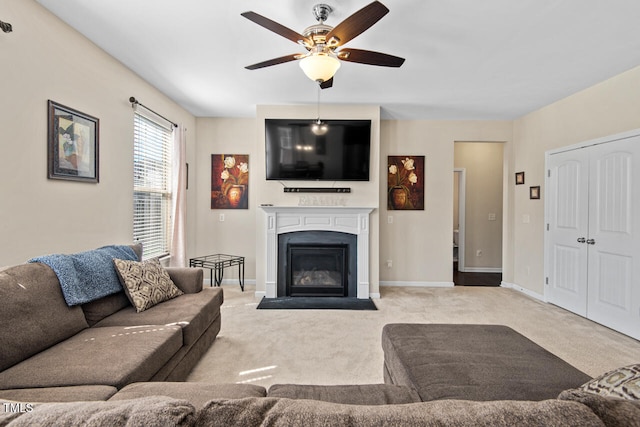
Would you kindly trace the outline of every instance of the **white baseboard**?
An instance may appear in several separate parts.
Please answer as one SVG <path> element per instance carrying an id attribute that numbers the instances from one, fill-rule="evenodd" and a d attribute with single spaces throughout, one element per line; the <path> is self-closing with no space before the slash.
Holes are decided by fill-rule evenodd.
<path id="1" fill-rule="evenodd" d="M 380 293 L 370 293 L 369 295 L 371 299 L 380 299 L 381 297 Z"/>
<path id="2" fill-rule="evenodd" d="M 515 290 L 533 298 L 539 300 L 543 302 L 546 302 L 544 295 L 534 292 L 528 289 L 527 289 L 515 284 L 502 281 L 500 286 L 503 287 Z"/>
<path id="3" fill-rule="evenodd" d="M 261 299 L 265 297 L 266 297 L 266 291 L 255 291 L 254 296 L 255 294 L 255 298 L 257 298 Z"/>
<path id="4" fill-rule="evenodd" d="M 221 283 L 221 286 L 226 286 L 231 285 L 240 286 L 238 279 L 234 279 L 223 279 Z M 255 285 L 257 280 L 253 279 L 245 279 L 244 282 L 245 287 L 248 285 Z M 203 284 L 207 286 L 211 286 L 211 280 L 207 278 L 203 279 Z"/>
<path id="5" fill-rule="evenodd" d="M 394 287 L 451 287 L 455 286 L 453 282 L 428 282 L 406 281 L 380 281 L 379 283 L 382 288 L 383 286 Z"/>

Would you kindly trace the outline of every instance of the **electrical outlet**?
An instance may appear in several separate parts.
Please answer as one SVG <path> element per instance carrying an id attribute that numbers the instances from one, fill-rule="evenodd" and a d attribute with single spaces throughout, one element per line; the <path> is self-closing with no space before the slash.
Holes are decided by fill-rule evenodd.
<path id="1" fill-rule="evenodd" d="M 491 221 L 496 221 L 496 213 L 489 213 L 488 216 L 488 220 Z"/>
<path id="2" fill-rule="evenodd" d="M 387 262 L 387 268 L 392 268 L 392 264 L 393 262 L 394 261 L 390 260 L 385 261 Z"/>
<path id="3" fill-rule="evenodd" d="M 219 215 L 219 220 L 220 222 L 224 222 L 225 220 L 225 214 L 221 213 Z"/>
<path id="4" fill-rule="evenodd" d="M 482 255 L 482 250 L 478 249 L 476 252 L 476 256 L 479 257 L 483 256 Z"/>
<path id="5" fill-rule="evenodd" d="M 388 218 L 388 224 L 393 224 L 393 216 L 389 215 Z"/>

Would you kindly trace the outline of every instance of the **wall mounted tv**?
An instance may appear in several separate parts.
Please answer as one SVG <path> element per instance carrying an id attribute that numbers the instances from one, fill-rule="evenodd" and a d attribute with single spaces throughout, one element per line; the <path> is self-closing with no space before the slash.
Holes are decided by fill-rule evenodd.
<path id="1" fill-rule="evenodd" d="M 311 129 L 314 119 L 265 119 L 266 180 L 305 180 L 328 181 L 368 181 L 370 168 L 371 120 L 321 120 L 329 126 L 325 135 L 315 135 Z"/>

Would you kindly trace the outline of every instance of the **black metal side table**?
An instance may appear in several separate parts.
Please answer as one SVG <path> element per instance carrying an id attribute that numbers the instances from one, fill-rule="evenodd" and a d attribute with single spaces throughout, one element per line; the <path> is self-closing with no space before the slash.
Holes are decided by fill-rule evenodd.
<path id="1" fill-rule="evenodd" d="M 210 286 L 220 286 L 222 281 L 225 268 L 238 265 L 238 273 L 239 283 L 242 291 L 244 291 L 244 257 L 240 256 L 224 254 L 214 254 L 192 258 L 189 261 L 190 267 L 195 267 L 208 268 L 210 271 Z"/>

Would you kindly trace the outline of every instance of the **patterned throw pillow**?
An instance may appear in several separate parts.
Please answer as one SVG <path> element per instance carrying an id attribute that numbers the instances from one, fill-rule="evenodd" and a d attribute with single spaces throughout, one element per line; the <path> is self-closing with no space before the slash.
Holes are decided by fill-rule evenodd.
<path id="1" fill-rule="evenodd" d="M 141 262 L 117 259 L 113 259 L 117 272 L 126 294 L 129 299 L 139 313 L 159 303 L 174 298 L 184 293 L 173 283 L 168 274 L 157 259 L 153 259 Z"/>
<path id="2" fill-rule="evenodd" d="M 640 364 L 635 364 L 616 369 L 608 372 L 582 385 L 579 389 L 588 392 L 602 396 L 608 396 L 619 397 L 632 400 L 640 400 Z"/>

